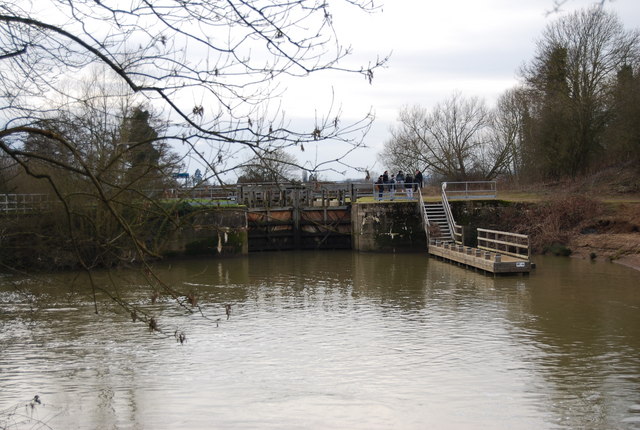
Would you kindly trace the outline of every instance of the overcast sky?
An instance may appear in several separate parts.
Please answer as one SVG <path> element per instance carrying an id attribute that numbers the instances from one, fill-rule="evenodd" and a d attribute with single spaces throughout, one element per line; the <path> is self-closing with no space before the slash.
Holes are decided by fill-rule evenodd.
<path id="1" fill-rule="evenodd" d="M 359 151 L 348 159 L 350 163 L 380 171 L 386 167 L 376 163 L 378 153 L 389 136 L 389 127 L 395 122 L 399 109 L 404 105 L 419 104 L 428 108 L 459 90 L 463 96 L 479 96 L 492 106 L 499 95 L 517 83 L 519 68 L 534 56 L 536 42 L 547 24 L 562 14 L 593 5 L 593 0 L 568 0 L 560 12 L 549 14 L 554 4 L 552 0 L 387 0 L 381 11 L 372 15 L 358 13 L 352 8 L 334 9 L 334 22 L 342 43 L 351 45 L 354 50 L 353 64 L 366 64 L 366 60 L 392 53 L 388 67 L 377 71 L 371 85 L 362 76 L 324 73 L 289 84 L 285 105 L 289 115 L 308 117 L 328 107 L 332 88 L 342 109 L 345 120 L 358 118 L 371 109 L 376 113 L 376 121 L 365 141 L 370 148 Z M 606 9 L 617 12 L 627 29 L 640 28 L 640 0 L 608 0 L 605 5 Z M 341 148 L 331 145 L 316 149 L 320 159 L 332 156 Z M 300 161 L 308 157 L 315 158 L 315 150 L 311 149 L 302 154 L 295 154 Z M 349 170 L 346 177 L 357 178 L 359 174 Z M 344 179 L 338 175 L 324 174 L 330 179 Z"/>

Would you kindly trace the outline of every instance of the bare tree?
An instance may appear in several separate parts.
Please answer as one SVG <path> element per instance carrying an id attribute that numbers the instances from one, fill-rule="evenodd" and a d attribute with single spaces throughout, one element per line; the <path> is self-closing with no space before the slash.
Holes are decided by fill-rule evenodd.
<path id="1" fill-rule="evenodd" d="M 301 1 L 214 0 L 166 2 L 124 2 L 84 0 L 10 0 L 0 4 L 0 152 L 19 165 L 26 174 L 45 182 L 67 210 L 67 227 L 80 264 L 89 270 L 94 264 L 83 256 L 79 242 L 75 239 L 72 207 L 58 175 L 51 174 L 51 169 L 61 170 L 85 184 L 81 192 L 91 194 L 104 212 L 118 227 L 104 243 L 115 243 L 127 238 L 134 259 L 146 265 L 148 256 L 157 257 L 125 214 L 123 195 L 147 199 L 147 206 L 162 208 L 151 196 L 140 192 L 143 179 L 116 175 L 119 165 L 131 163 L 124 154 L 160 141 L 177 146 L 185 157 L 195 159 L 222 183 L 248 153 L 263 159 L 276 151 L 329 141 L 343 141 L 345 154 L 362 145 L 362 135 L 374 119 L 368 112 L 356 123 L 341 122 L 337 111 L 326 112 L 309 128 L 295 131 L 279 109 L 272 109 L 282 95 L 281 87 L 287 78 L 301 78 L 320 71 L 338 71 L 360 75 L 369 80 L 386 59 L 377 59 L 366 65 L 348 65 L 350 50 L 339 43 L 332 27 L 332 8 L 321 0 Z M 150 133 L 111 152 L 103 151 L 101 156 L 86 150 L 87 138 L 106 149 L 118 144 L 118 136 L 91 136 L 72 126 L 79 112 L 90 112 L 85 118 L 110 124 L 126 122 L 121 111 L 109 106 L 124 97 L 135 101 L 129 107 L 145 106 L 163 115 L 166 128 L 162 135 Z M 88 93 L 77 83 L 97 68 L 111 71 L 113 84 L 105 87 L 104 99 Z M 180 295 L 154 277 L 147 264 L 144 270 L 152 283 L 177 299 Z M 377 8 L 370 0 L 344 0 L 348 4 L 367 12 Z M 30 150 L 28 140 L 43 142 L 56 151 Z M 153 169 L 138 169 L 147 177 Z"/>
<path id="2" fill-rule="evenodd" d="M 206 1 L 196 4 L 184 3 L 156 6 L 149 2 L 140 3 L 129 10 L 109 6 L 108 2 L 50 0 L 47 4 L 18 2 L 5 4 L 0 19 L 3 23 L 0 56 L 2 60 L 6 121 L 22 118 L 29 120 L 51 106 L 51 95 L 69 90 L 61 87 L 62 77 L 79 76 L 91 64 L 100 63 L 113 70 L 131 91 L 164 108 L 181 130 L 186 146 L 203 139 L 212 144 L 240 144 L 259 152 L 261 146 L 290 146 L 330 139 L 346 139 L 342 133 L 349 125 L 343 126 L 329 113 L 312 128 L 298 133 L 286 128 L 286 122 L 275 112 L 267 112 L 265 105 L 279 91 L 276 86 L 284 76 L 302 77 L 317 71 L 335 69 L 360 73 L 369 79 L 382 60 L 366 67 L 345 68 L 340 64 L 350 52 L 335 41 L 331 26 L 331 10 L 325 2 L 308 2 Z M 219 173 L 218 159 L 201 161 L 209 163 L 211 171 Z M 357 6 L 370 11 L 370 2 L 351 2 Z"/>
<path id="3" fill-rule="evenodd" d="M 416 166 L 421 170 L 430 170 L 437 175 L 450 179 L 465 179 L 483 170 L 481 152 L 488 142 L 488 134 L 491 118 L 490 112 L 482 100 L 475 98 L 464 98 L 458 92 L 445 101 L 438 104 L 430 111 L 418 106 L 402 109 L 399 115 L 399 125 L 391 130 L 392 137 L 386 144 L 381 156 L 387 165 L 400 166 Z M 489 171 L 496 170 L 489 167 Z"/>
<path id="4" fill-rule="evenodd" d="M 524 139 L 523 135 L 527 113 L 527 98 L 523 88 L 515 88 L 506 91 L 498 99 L 492 123 L 492 133 L 488 151 L 488 157 L 492 162 L 485 164 L 493 169 L 486 173 L 486 177 L 491 177 L 500 172 L 517 179 L 520 174 L 524 161 Z"/>
<path id="5" fill-rule="evenodd" d="M 425 149 L 426 143 L 426 137 L 422 125 L 426 118 L 427 113 L 424 108 L 416 105 L 411 107 L 406 106 L 401 109 L 398 116 L 398 125 L 390 129 L 391 138 L 385 144 L 382 151 L 379 156 L 383 165 L 394 170 L 408 169 L 416 164 L 421 171 L 431 167 L 432 161 L 429 156 L 429 152 Z"/>
<path id="6" fill-rule="evenodd" d="M 269 154 L 265 154 L 260 157 L 253 156 L 240 166 L 240 175 L 238 178 L 238 183 L 259 182 L 271 182 L 275 183 L 292 181 L 297 170 L 298 162 L 294 156 L 281 149 L 278 149 Z"/>

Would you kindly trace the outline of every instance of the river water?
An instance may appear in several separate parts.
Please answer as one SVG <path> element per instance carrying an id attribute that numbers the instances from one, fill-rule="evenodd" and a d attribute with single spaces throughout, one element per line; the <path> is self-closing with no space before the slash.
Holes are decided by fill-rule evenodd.
<path id="1" fill-rule="evenodd" d="M 163 295 L 153 304 L 149 292 L 135 272 L 95 273 L 97 285 L 155 315 L 162 333 L 152 333 L 98 290 L 96 316 L 87 280 L 82 274 L 0 278 L 0 428 L 116 429 L 640 429 L 640 273 L 614 264 L 559 258 L 537 258 L 538 268 L 528 277 L 489 277 L 420 255 L 365 254 L 339 251 L 331 252 L 262 253 L 239 259 L 184 261 L 156 268 L 169 285 L 197 294 L 201 312 L 190 314 Z M 187 335 L 183 345 L 174 339 L 175 329 Z M 42 404 L 23 406 L 37 393 Z M 224 305 L 232 304 L 228 320 Z"/>

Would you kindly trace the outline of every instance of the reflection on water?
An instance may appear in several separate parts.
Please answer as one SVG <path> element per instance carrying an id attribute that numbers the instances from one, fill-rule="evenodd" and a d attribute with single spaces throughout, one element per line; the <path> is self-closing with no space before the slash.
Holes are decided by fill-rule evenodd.
<path id="1" fill-rule="evenodd" d="M 187 314 L 165 299 L 152 304 L 136 273 L 120 272 L 109 274 L 118 284 L 118 293 L 155 314 L 167 336 L 149 333 L 100 295 L 100 313 L 95 315 L 83 277 L 69 274 L 40 279 L 0 278 L 0 411 L 37 393 L 46 403 L 33 411 L 53 428 L 121 429 L 298 428 L 441 428 L 536 429 L 543 428 L 640 429 L 640 273 L 616 265 L 555 258 L 538 258 L 538 269 L 529 277 L 489 277 L 414 254 L 361 254 L 348 252 L 258 253 L 243 259 L 188 261 L 157 268 L 165 280 L 182 290 L 196 292 L 204 314 Z M 176 328 L 188 334 L 183 346 L 171 338 Z M 230 319 L 226 319 L 225 304 L 232 304 Z M 99 282 L 107 283 L 107 273 L 98 275 Z"/>

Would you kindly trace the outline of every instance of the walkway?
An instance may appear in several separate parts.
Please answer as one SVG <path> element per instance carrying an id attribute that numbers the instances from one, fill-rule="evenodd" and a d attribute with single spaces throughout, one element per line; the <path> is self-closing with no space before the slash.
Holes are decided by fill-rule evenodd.
<path id="1" fill-rule="evenodd" d="M 530 249 L 528 236 L 507 232 L 483 229 L 478 229 L 478 244 L 477 248 L 464 246 L 463 232 L 462 227 L 456 224 L 450 207 L 448 193 L 455 199 L 472 200 L 476 198 L 484 199 L 496 196 L 495 182 L 476 182 L 472 183 L 442 183 L 442 200 L 438 203 L 425 203 L 420 193 L 420 198 L 424 223 L 429 245 L 428 250 L 429 254 L 437 258 L 441 259 L 473 269 L 495 274 L 518 273 L 529 273 L 533 266 L 530 260 Z M 446 189 L 453 184 L 453 190 Z M 462 190 L 455 190 L 456 186 Z"/>

